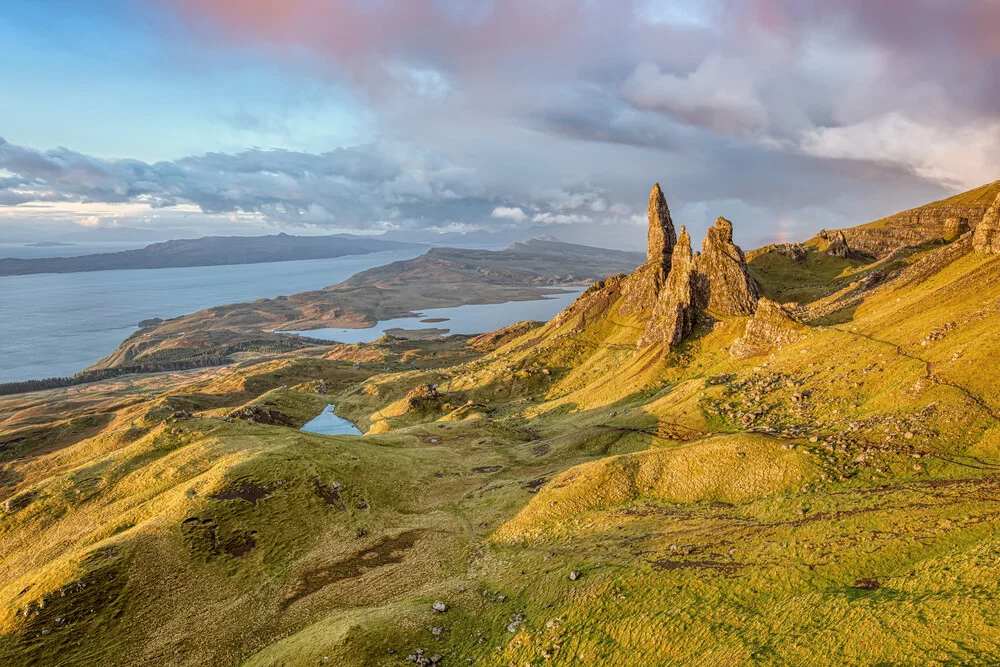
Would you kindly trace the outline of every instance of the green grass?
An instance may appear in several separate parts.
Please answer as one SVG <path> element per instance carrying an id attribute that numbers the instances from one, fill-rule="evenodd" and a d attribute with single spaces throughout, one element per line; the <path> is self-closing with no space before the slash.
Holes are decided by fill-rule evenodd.
<path id="1" fill-rule="evenodd" d="M 745 331 L 745 317 L 702 324 L 695 337 L 667 355 L 657 346 L 635 351 L 648 314 L 625 308 L 628 281 L 609 281 L 555 321 L 469 349 L 463 340 L 381 343 L 243 363 L 226 369 L 126 379 L 0 400 L 0 443 L 5 447 L 0 497 L 0 595 L 0 663 L 54 665 L 401 665 L 420 648 L 452 664 L 722 665 L 993 664 L 1000 649 L 996 563 L 1000 553 L 1000 427 L 996 366 L 1000 260 L 967 253 L 905 282 L 899 272 L 949 248 L 926 247 L 864 267 L 813 251 L 801 266 L 769 252 L 753 260 L 764 294 L 820 306 L 837 317 L 814 321 L 802 340 L 749 359 L 733 358 L 728 348 Z M 295 430 L 330 402 L 369 434 L 361 437 L 319 436 Z M 247 404 L 282 412 L 292 426 L 269 426 L 224 418 Z M 423 383 L 437 385 L 440 400 L 412 403 L 407 395 Z M 870 290 L 851 285 L 877 268 L 889 277 Z M 443 614 L 430 609 L 437 599 L 450 606 Z"/>

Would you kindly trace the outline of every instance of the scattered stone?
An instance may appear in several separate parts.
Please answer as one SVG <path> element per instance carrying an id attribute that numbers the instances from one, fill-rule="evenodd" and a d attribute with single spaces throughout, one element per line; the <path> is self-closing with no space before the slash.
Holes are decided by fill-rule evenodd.
<path id="1" fill-rule="evenodd" d="M 853 585 L 854 589 L 865 590 L 878 590 L 881 586 L 880 582 L 876 579 L 872 578 L 862 578 L 856 580 Z"/>
<path id="2" fill-rule="evenodd" d="M 582 575 L 582 573 L 578 570 L 573 570 L 569 575 L 569 579 L 572 581 L 577 581 Z"/>
<path id="3" fill-rule="evenodd" d="M 435 601 L 432 606 L 432 608 L 435 612 L 442 613 L 448 611 L 448 605 L 441 601 Z"/>

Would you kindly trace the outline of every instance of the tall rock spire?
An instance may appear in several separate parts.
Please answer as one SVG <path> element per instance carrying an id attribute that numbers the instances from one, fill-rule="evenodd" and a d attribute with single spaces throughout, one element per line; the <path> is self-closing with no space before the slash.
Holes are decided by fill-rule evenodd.
<path id="1" fill-rule="evenodd" d="M 669 275 L 673 250 L 677 240 L 675 231 L 665 197 L 658 182 L 653 186 L 650 196 L 648 210 L 648 220 L 649 224 L 647 254 L 647 261 L 656 265 L 659 269 L 658 273 L 661 280 L 665 279 Z"/>
<path id="2" fill-rule="evenodd" d="M 660 293 L 652 315 L 638 344 L 640 349 L 658 341 L 662 342 L 667 349 L 678 344 L 692 333 L 696 319 L 694 284 L 695 277 L 690 236 L 682 225 L 680 234 L 672 253 L 672 265 L 665 283 Z"/>
<path id="3" fill-rule="evenodd" d="M 699 275 L 696 290 L 698 307 L 725 316 L 753 315 L 759 296 L 757 285 L 749 273 L 744 253 L 733 241 L 733 224 L 720 216 L 709 230 L 703 243 L 702 252 L 695 260 L 696 270 Z"/>

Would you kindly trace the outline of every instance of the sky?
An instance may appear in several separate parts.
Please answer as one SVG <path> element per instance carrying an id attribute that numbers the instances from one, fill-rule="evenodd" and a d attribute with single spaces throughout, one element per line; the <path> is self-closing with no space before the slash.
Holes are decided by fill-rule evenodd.
<path id="1" fill-rule="evenodd" d="M 0 24 L 0 239 L 85 229 L 138 227 L 183 235 L 340 232 L 517 230 L 618 247 L 643 245 L 648 189 L 660 181 L 675 219 L 698 235 L 720 214 L 734 221 L 737 240 L 746 247 L 807 238 L 820 229 L 854 225 L 1000 179 L 1000 3 L 991 0 L 463 0 L 5 0 Z"/>

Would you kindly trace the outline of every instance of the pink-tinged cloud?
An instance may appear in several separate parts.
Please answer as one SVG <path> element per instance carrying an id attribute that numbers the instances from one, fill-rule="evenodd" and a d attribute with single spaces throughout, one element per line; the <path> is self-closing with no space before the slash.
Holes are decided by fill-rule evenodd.
<path id="1" fill-rule="evenodd" d="M 586 52 L 591 46 L 584 40 L 588 33 L 597 39 L 601 29 L 626 19 L 632 13 L 632 0 L 621 0 L 584 3 L 574 0 L 498 0 L 494 3 L 465 0 L 160 0 L 207 41 L 221 34 L 230 45 L 263 44 L 284 49 L 307 50 L 324 55 L 356 76 L 370 77 L 383 70 L 389 60 L 398 59 L 411 64 L 436 67 L 456 73 L 474 65 L 478 70 L 516 61 L 530 67 L 529 57 L 544 54 Z"/>

